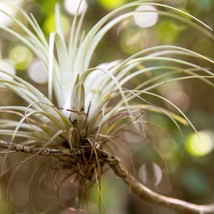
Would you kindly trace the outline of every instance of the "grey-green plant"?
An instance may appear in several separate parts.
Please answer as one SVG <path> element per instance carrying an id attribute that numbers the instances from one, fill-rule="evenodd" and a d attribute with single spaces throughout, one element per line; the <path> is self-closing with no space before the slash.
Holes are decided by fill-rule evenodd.
<path id="1" fill-rule="evenodd" d="M 140 12 L 134 9 L 141 5 L 152 5 L 158 8 L 157 13 L 183 22 L 204 34 L 212 40 L 214 39 L 209 27 L 196 18 L 185 12 L 168 5 L 144 0 L 145 1 L 134 1 L 111 12 L 94 25 L 89 32 L 85 32 L 81 29 L 85 14 L 84 12 L 81 16 L 75 15 L 72 22 L 69 39 L 67 43 L 62 26 L 59 6 L 56 6 L 56 32 L 51 32 L 48 42 L 33 15 L 29 15 L 24 11 L 20 9 L 21 16 L 31 27 L 32 31 L 18 19 L 11 16 L 2 10 L 21 31 L 19 32 L 1 24 L 0 29 L 13 36 L 29 48 L 44 65 L 48 76 L 48 93 L 47 97 L 30 83 L 16 75 L 14 75 L 3 69 L 0 70 L 0 86 L 9 89 L 23 99 L 28 104 L 24 106 L 0 106 L 0 113 L 10 114 L 19 119 L 0 119 L 0 131 L 2 152 L 7 155 L 11 152 L 23 152 L 32 154 L 31 158 L 44 155 L 51 158 L 53 156 L 61 163 L 60 167 L 65 168 L 69 171 L 69 176 L 75 175 L 77 180 L 87 189 L 95 184 L 100 193 L 99 179 L 108 165 L 123 180 L 127 183 L 131 190 L 143 200 L 147 200 L 152 203 L 191 213 L 214 213 L 214 205 L 201 206 L 168 197 L 155 193 L 140 182 L 131 174 L 123 161 L 124 157 L 121 149 L 125 143 L 123 138 L 118 134 L 132 126 L 132 132 L 136 134 L 143 131 L 145 126 L 143 115 L 145 111 L 154 111 L 167 116 L 180 130 L 180 122 L 188 123 L 195 130 L 194 126 L 183 112 L 169 100 L 153 91 L 158 87 L 169 82 L 197 78 L 213 87 L 213 74 L 210 70 L 192 62 L 185 60 L 186 57 L 200 59 L 214 65 L 214 60 L 186 48 L 170 45 L 156 46 L 141 50 L 125 59 L 117 60 L 93 67 L 91 67 L 92 58 L 98 45 L 107 32 L 120 22 Z M 145 96 L 154 97 L 166 102 L 174 108 L 178 113 L 171 112 L 146 100 Z M 154 72 L 159 74 L 154 76 L 131 88 L 127 88 L 128 83 L 142 75 Z M 9 135 L 10 141 L 2 140 Z"/>

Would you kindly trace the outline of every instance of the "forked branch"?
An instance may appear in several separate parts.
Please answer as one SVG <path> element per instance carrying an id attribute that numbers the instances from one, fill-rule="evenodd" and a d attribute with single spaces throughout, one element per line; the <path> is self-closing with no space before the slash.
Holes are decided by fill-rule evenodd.
<path id="1" fill-rule="evenodd" d="M 117 176 L 118 176 L 128 184 L 132 192 L 134 192 L 140 199 L 145 200 L 153 204 L 159 205 L 179 211 L 183 213 L 194 214 L 214 214 L 214 204 L 208 205 L 198 205 L 181 200 L 169 197 L 156 193 L 150 189 L 145 186 L 130 174 L 122 164 L 119 160 L 107 153 L 104 153 L 105 159 L 107 164 L 111 167 Z M 0 147 L 8 150 L 12 152 L 23 152 L 27 153 L 43 155 L 65 156 L 72 156 L 72 152 L 68 149 L 63 150 L 46 148 L 44 147 L 40 148 L 35 146 L 29 146 L 17 144 L 9 142 L 1 141 L 0 139 Z M 73 153 L 78 152 L 77 150 Z"/>

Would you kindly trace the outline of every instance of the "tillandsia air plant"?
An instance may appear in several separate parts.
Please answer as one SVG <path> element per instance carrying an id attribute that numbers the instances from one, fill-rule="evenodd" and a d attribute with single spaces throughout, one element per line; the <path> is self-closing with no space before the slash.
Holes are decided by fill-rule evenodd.
<path id="1" fill-rule="evenodd" d="M 60 198 L 59 189 L 65 180 L 69 180 L 77 185 L 77 201 L 61 203 L 72 211 L 72 207 L 82 212 L 82 202 L 86 201 L 91 188 L 95 185 L 100 196 L 100 206 L 104 206 L 100 186 L 101 175 L 111 168 L 123 180 L 127 183 L 131 190 L 143 200 L 177 210 L 192 213 L 214 213 L 214 205 L 197 205 L 158 194 L 149 189 L 131 175 L 130 167 L 129 150 L 124 149 L 128 143 L 123 135 L 123 131 L 128 131 L 142 139 L 142 142 L 146 137 L 147 121 L 144 117 L 145 112 L 150 111 L 166 115 L 180 130 L 180 124 L 187 123 L 195 130 L 194 126 L 180 109 L 169 100 L 154 92 L 156 88 L 169 82 L 197 78 L 213 87 L 213 74 L 210 70 L 192 62 L 185 60 L 186 56 L 203 60 L 212 65 L 214 61 L 207 57 L 182 47 L 167 45 L 151 47 L 138 52 L 125 59 L 106 62 L 97 66 L 91 66 L 92 58 L 98 45 L 106 33 L 117 24 L 141 12 L 134 9 L 141 5 L 152 5 L 158 8 L 157 13 L 181 21 L 204 34 L 212 40 L 214 39 L 210 28 L 199 20 L 183 11 L 164 4 L 144 0 L 127 4 L 111 12 L 94 25 L 90 31 L 86 33 L 81 28 L 85 14 L 74 16 L 71 27 L 69 38 L 66 42 L 61 22 L 59 6 L 56 6 L 56 32 L 51 33 L 48 42 L 33 15 L 29 15 L 20 9 L 21 16 L 30 24 L 31 29 L 17 19 L 0 9 L 4 13 L 11 18 L 13 23 L 22 33 L 1 25 L 0 29 L 15 37 L 32 51 L 44 65 L 48 74 L 48 95 L 46 96 L 25 80 L 1 68 L 0 73 L 0 83 L 1 87 L 7 88 L 27 102 L 25 106 L 0 106 L 0 113 L 5 116 L 12 115 L 9 119 L 0 119 L 0 145 L 4 158 L 1 164 L 1 180 L 14 167 L 16 172 L 29 161 L 37 161 L 42 163 L 31 168 L 33 174 L 28 178 L 29 190 L 29 195 L 33 195 L 37 188 L 34 180 L 36 180 L 41 195 L 45 195 L 42 189 L 42 185 L 49 185 Z M 176 110 L 176 114 L 149 101 L 144 97 L 153 97 L 168 103 Z M 41 203 L 42 198 L 35 201 L 27 201 L 24 206 L 31 206 L 34 213 L 39 213 L 35 204 Z M 26 154 L 23 159 L 12 159 L 10 167 L 7 166 L 11 155 L 22 152 Z M 11 204 L 12 209 L 18 209 L 12 202 L 10 192 L 12 188 L 8 185 L 7 190 L 7 196 Z M 157 75 L 143 81 L 143 76 L 155 72 Z M 142 77 L 140 84 L 134 85 L 134 79 Z M 40 172 L 41 165 L 46 168 L 46 176 Z M 14 169 L 8 183 L 15 179 Z M 63 173 L 61 181 L 57 182 L 57 175 Z M 54 206 L 52 202 L 52 206 L 49 211 L 53 213 Z M 51 179 L 52 183 L 48 184 Z"/>

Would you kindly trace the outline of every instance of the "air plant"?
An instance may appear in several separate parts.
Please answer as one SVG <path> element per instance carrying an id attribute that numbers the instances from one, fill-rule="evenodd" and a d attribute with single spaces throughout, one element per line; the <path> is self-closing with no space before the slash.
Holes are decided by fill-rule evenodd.
<path id="1" fill-rule="evenodd" d="M 113 11 L 100 20 L 90 31 L 84 34 L 81 29 L 85 14 L 75 16 L 72 22 L 69 40 L 66 41 L 62 27 L 59 7 L 56 5 L 56 32 L 51 33 L 48 42 L 46 39 L 36 20 L 32 14 L 28 15 L 20 9 L 21 15 L 31 26 L 31 30 L 18 20 L 1 10 L 5 14 L 10 17 L 14 24 L 21 29 L 22 33 L 1 25 L 1 30 L 7 32 L 15 37 L 30 49 L 41 61 L 44 65 L 48 74 L 48 93 L 47 97 L 32 85 L 23 79 L 4 70 L 0 70 L 0 85 L 10 90 L 22 98 L 28 104 L 24 106 L 0 106 L 0 112 L 13 115 L 15 119 L 0 119 L 1 128 L 0 133 L 1 138 L 0 145 L 3 153 L 20 152 L 31 154 L 30 159 L 40 156 L 46 156 L 51 159 L 54 155 L 57 164 L 54 170 L 66 169 L 69 176 L 75 175 L 75 179 L 82 185 L 81 194 L 95 183 L 100 192 L 99 182 L 108 165 L 121 178 L 125 181 L 138 196 L 153 203 L 192 213 L 214 213 L 214 206 L 201 206 L 170 198 L 154 193 L 133 177 L 126 166 L 124 154 L 120 150 L 127 142 L 121 134 L 123 130 L 128 130 L 144 139 L 145 120 L 143 115 L 145 111 L 154 111 L 169 117 L 176 125 L 180 129 L 179 123 L 188 123 L 194 128 L 190 121 L 180 109 L 164 97 L 154 92 L 157 87 L 168 82 L 196 78 L 212 86 L 213 73 L 197 64 L 184 60 L 186 56 L 203 60 L 213 65 L 214 61 L 207 57 L 182 47 L 167 45 L 150 47 L 132 55 L 126 59 L 107 62 L 97 66 L 91 67 L 92 58 L 97 46 L 107 32 L 117 24 L 139 12 L 134 9 L 143 4 L 156 6 L 159 14 L 180 20 L 214 40 L 214 36 L 209 32 L 210 28 L 199 20 L 183 11 L 164 4 L 147 1 L 135 1 Z M 178 115 L 152 103 L 143 97 L 154 97 L 170 104 L 178 113 Z M 136 78 L 159 70 L 157 75 L 131 88 L 128 88 L 129 83 Z"/>

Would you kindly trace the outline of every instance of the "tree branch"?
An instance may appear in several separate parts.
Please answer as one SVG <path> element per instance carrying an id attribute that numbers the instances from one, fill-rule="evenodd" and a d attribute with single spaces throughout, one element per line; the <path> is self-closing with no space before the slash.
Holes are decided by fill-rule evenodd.
<path id="1" fill-rule="evenodd" d="M 131 189 L 140 199 L 145 200 L 153 204 L 159 205 L 179 211 L 182 211 L 182 213 L 197 214 L 214 214 L 214 204 L 206 205 L 198 205 L 181 200 L 169 197 L 156 193 L 145 186 L 130 174 L 122 164 L 119 160 L 109 154 L 104 152 L 103 154 L 105 158 L 107 164 L 112 168 L 116 175 L 117 175 L 129 185 Z M 59 156 L 72 156 L 72 154 L 79 154 L 82 152 L 77 149 L 72 149 L 72 153 L 69 149 L 61 150 L 42 147 L 30 146 L 7 142 L 0 140 L 0 147 L 11 151 L 20 152 L 43 155 L 48 156 L 46 155 L 52 156 L 50 155 Z"/>
<path id="2" fill-rule="evenodd" d="M 114 158 L 108 158 L 108 164 L 118 176 L 122 179 L 129 185 L 131 189 L 140 199 L 145 200 L 153 204 L 159 205 L 179 211 L 182 211 L 182 213 L 197 214 L 213 214 L 214 212 L 214 204 L 206 205 L 198 205 L 181 200 L 161 195 L 161 194 L 156 193 L 145 186 L 130 174 L 128 172 L 125 168 L 120 162 L 120 161 Z"/>
<path id="3" fill-rule="evenodd" d="M 10 151 L 17 152 L 21 152 L 33 154 L 37 154 L 45 156 L 71 156 L 71 153 L 69 149 L 62 150 L 49 148 L 43 147 L 37 147 L 34 145 L 31 146 L 29 145 L 15 144 L 17 143 L 8 142 L 0 140 L 0 147 L 6 149 Z"/>

